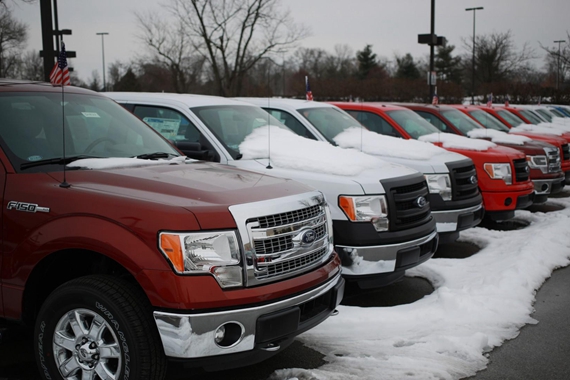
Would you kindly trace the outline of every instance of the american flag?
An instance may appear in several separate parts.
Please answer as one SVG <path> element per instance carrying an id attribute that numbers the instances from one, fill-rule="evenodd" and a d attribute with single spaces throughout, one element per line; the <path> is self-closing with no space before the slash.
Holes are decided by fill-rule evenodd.
<path id="1" fill-rule="evenodd" d="M 432 105 L 438 105 L 439 101 L 439 98 L 437 94 L 437 87 L 435 87 L 434 90 L 434 94 L 432 100 Z"/>
<path id="2" fill-rule="evenodd" d="M 510 98 L 508 94 L 507 94 L 505 102 L 505 106 L 508 107 L 509 105 Z"/>
<path id="3" fill-rule="evenodd" d="M 50 81 L 52 85 L 70 85 L 70 76 L 68 68 L 67 58 L 66 56 L 65 45 L 62 40 L 62 45 L 60 53 L 57 61 L 50 73 Z"/>
<path id="4" fill-rule="evenodd" d="M 312 91 L 311 91 L 309 83 L 308 76 L 305 76 L 306 92 L 306 100 L 308 101 L 312 101 L 313 99 Z"/>
<path id="5" fill-rule="evenodd" d="M 493 101 L 493 95 L 492 93 L 488 95 L 487 103 L 487 107 L 492 107 Z"/>

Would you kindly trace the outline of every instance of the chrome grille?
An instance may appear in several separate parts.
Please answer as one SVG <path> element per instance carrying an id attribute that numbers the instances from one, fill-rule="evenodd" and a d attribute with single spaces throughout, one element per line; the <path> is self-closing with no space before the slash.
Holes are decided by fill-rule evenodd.
<path id="1" fill-rule="evenodd" d="M 333 253 L 332 231 L 330 215 L 323 196 L 320 192 L 314 191 L 309 195 L 305 194 L 241 205 L 229 206 L 240 232 L 244 254 L 244 262 L 246 278 L 245 285 L 249 287 L 290 278 L 313 269 L 324 264 Z"/>
<path id="2" fill-rule="evenodd" d="M 556 148 L 544 148 L 547 158 L 548 167 L 548 171 L 549 173 L 560 172 L 561 170 L 560 151 Z"/>

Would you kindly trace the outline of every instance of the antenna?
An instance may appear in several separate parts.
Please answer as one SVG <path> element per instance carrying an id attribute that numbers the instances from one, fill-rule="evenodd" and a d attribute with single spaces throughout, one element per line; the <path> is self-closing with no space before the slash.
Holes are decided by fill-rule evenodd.
<path id="1" fill-rule="evenodd" d="M 270 117 L 271 117 L 270 110 L 270 97 L 268 97 L 267 100 L 268 104 L 267 115 L 268 135 L 268 164 L 266 168 L 267 169 L 272 169 L 271 162 L 271 140 L 270 136 L 271 132 Z"/>

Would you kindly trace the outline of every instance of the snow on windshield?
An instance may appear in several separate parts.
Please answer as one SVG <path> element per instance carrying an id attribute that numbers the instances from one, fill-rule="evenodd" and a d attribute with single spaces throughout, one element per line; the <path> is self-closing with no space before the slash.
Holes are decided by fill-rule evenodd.
<path id="1" fill-rule="evenodd" d="M 407 276 L 423 277 L 430 281 L 435 291 L 416 302 L 389 307 L 366 307 L 340 306 L 338 315 L 301 335 L 299 339 L 307 346 L 322 353 L 326 358 L 326 364 L 316 369 L 281 369 L 272 374 L 271 380 L 300 379 L 339 380 L 386 379 L 442 379 L 453 380 L 475 375 L 476 371 L 484 370 L 490 361 L 486 353 L 508 340 L 515 338 L 523 325 L 538 323 L 532 316 L 535 292 L 556 268 L 570 264 L 570 236 L 567 232 L 570 221 L 570 191 L 564 190 L 567 197 L 547 201 L 552 204 L 563 206 L 564 210 L 547 213 L 532 213 L 528 211 L 516 211 L 516 219 L 531 223 L 527 228 L 510 231 L 495 231 L 477 227 L 461 232 L 460 242 L 478 245 L 482 250 L 466 259 L 434 258 L 406 272 Z"/>
<path id="2" fill-rule="evenodd" d="M 447 153 L 444 149 L 425 142 L 414 140 L 406 140 L 389 136 L 385 136 L 359 127 L 352 127 L 337 135 L 334 140 L 341 148 L 354 148 L 368 154 L 400 158 L 419 160 L 427 160 L 436 155 Z"/>
<path id="3" fill-rule="evenodd" d="M 444 148 L 461 149 L 479 151 L 485 151 L 492 147 L 496 147 L 495 143 L 484 140 L 475 139 L 471 139 L 467 137 L 456 135 L 448 133 L 434 133 L 432 134 L 426 135 L 419 137 L 419 140 L 434 143 L 440 142 Z"/>
<path id="4" fill-rule="evenodd" d="M 511 135 L 504 132 L 499 131 L 490 129 L 476 129 L 468 132 L 468 136 L 472 138 L 476 138 L 480 139 L 487 138 L 491 138 L 491 141 L 498 144 L 504 143 L 505 144 L 524 145 L 524 143 L 532 141 L 533 140 L 525 136 Z"/>
<path id="5" fill-rule="evenodd" d="M 268 158 L 270 146 L 271 162 L 274 167 L 348 176 L 357 175 L 368 169 L 376 169 L 388 164 L 380 159 L 357 151 L 333 146 L 327 142 L 311 140 L 297 135 L 290 131 L 272 126 L 258 128 L 248 135 L 240 145 L 239 150 L 243 155 L 243 159 L 259 159 Z M 271 144 L 268 144 L 269 138 L 268 133 L 270 133 Z"/>
<path id="6" fill-rule="evenodd" d="M 77 160 L 68 164 L 67 167 L 77 167 L 89 169 L 108 169 L 132 167 L 164 165 L 181 164 L 186 162 L 186 160 L 192 160 L 184 156 L 179 156 L 169 160 L 163 159 L 153 160 L 133 158 L 95 158 Z"/>

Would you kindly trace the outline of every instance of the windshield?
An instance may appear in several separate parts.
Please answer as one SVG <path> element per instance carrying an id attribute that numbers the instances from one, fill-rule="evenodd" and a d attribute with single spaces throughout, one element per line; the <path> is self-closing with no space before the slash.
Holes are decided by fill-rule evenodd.
<path id="1" fill-rule="evenodd" d="M 459 130 L 463 135 L 467 135 L 468 132 L 475 129 L 479 129 L 484 128 L 476 122 L 467 115 L 462 112 L 458 110 L 452 109 L 448 109 L 446 110 L 442 110 L 441 114 Z"/>
<path id="2" fill-rule="evenodd" d="M 235 160 L 242 156 L 239 151 L 239 146 L 250 133 L 257 128 L 272 125 L 289 131 L 288 128 L 268 113 L 259 107 L 247 105 L 220 105 L 216 106 L 208 106 L 191 108 L 191 110 L 217 138 L 225 147 Z"/>
<path id="3" fill-rule="evenodd" d="M 547 110 L 541 109 L 536 109 L 535 111 L 546 120 L 549 122 L 552 122 L 553 117 L 552 116 Z"/>
<path id="4" fill-rule="evenodd" d="M 357 127 L 362 128 L 362 126 L 351 116 L 345 112 L 339 109 L 331 107 L 324 107 L 322 108 L 307 108 L 298 110 L 298 112 L 314 126 L 331 144 L 336 145 L 334 138 L 340 133 L 351 127 Z"/>
<path id="5" fill-rule="evenodd" d="M 533 124 L 539 124 L 545 122 L 533 113 L 531 111 L 527 110 L 520 109 L 519 112 L 527 119 Z"/>
<path id="6" fill-rule="evenodd" d="M 122 157 L 133 157 L 146 154 L 160 152 L 178 156 L 179 154 L 167 141 L 137 118 L 110 99 L 99 95 L 65 94 L 63 103 L 61 93 L 36 92 L 27 92 L 11 93 L 5 92 L 0 95 L 0 144 L 17 170 L 23 165 L 29 167 L 28 163 L 36 163 L 30 171 L 45 171 L 62 170 L 63 163 L 56 160 L 64 157 L 63 142 L 65 137 L 65 158 L 84 156 L 101 158 Z M 41 166 L 40 162 L 48 162 L 55 161 L 52 165 Z M 65 126 L 65 136 L 61 131 Z"/>
<path id="7" fill-rule="evenodd" d="M 557 109 L 553 108 L 549 108 L 548 111 L 555 115 L 555 116 L 563 118 L 567 117 L 563 112 Z"/>
<path id="8" fill-rule="evenodd" d="M 515 127 L 522 124 L 526 124 L 524 121 L 515 114 L 511 113 L 510 111 L 504 110 L 497 110 L 497 113 L 504 119 L 513 127 Z"/>
<path id="9" fill-rule="evenodd" d="M 474 117 L 477 121 L 487 128 L 497 130 L 497 131 L 508 132 L 509 128 L 507 127 L 500 121 L 494 116 L 485 111 L 481 110 L 469 110 L 470 115 Z"/>
<path id="10" fill-rule="evenodd" d="M 438 129 L 423 118 L 419 115 L 413 111 L 409 110 L 394 110 L 385 112 L 413 138 L 416 139 L 421 136 L 430 134 L 435 133 L 441 133 Z"/>

